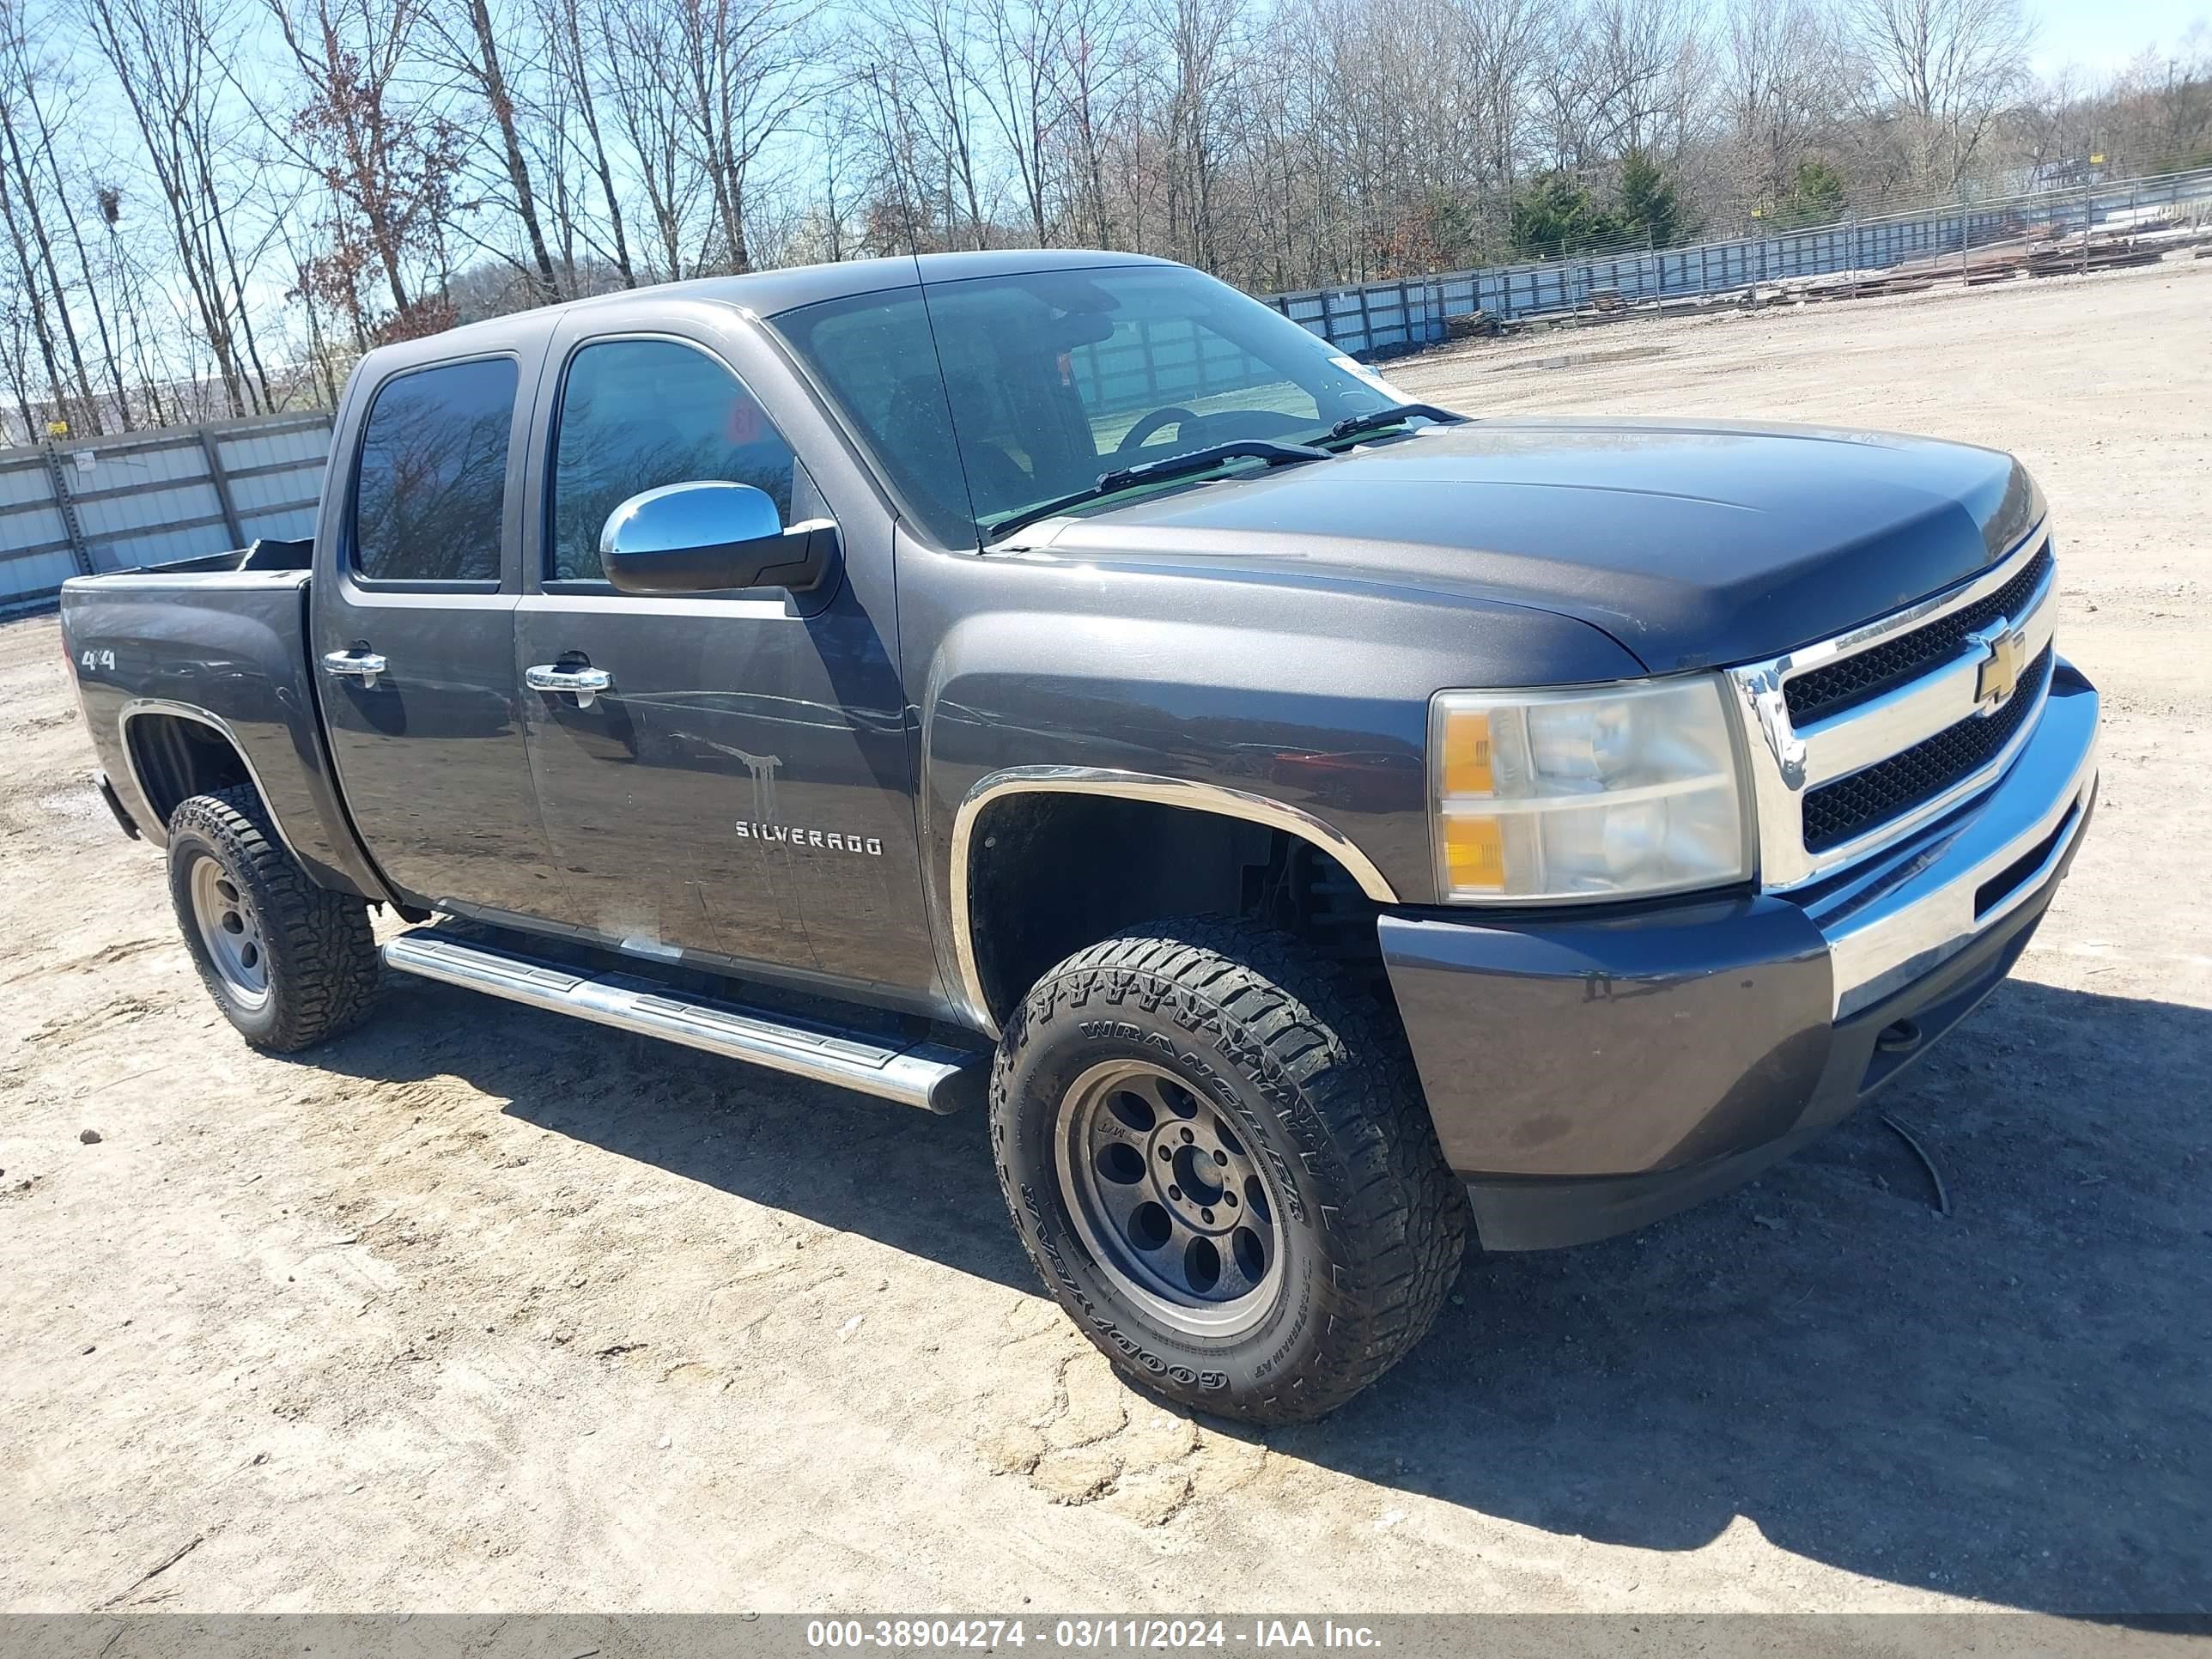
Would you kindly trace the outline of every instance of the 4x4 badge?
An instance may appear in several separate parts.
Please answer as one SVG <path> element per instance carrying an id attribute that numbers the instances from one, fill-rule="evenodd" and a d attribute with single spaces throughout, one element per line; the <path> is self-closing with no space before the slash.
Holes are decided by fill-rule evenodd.
<path id="1" fill-rule="evenodd" d="M 2003 706 L 2011 697 L 2027 665 L 2027 642 L 2024 632 L 2002 616 L 1985 627 L 1966 635 L 1966 642 L 1982 649 L 1986 653 L 1979 665 L 1975 696 L 1979 713 L 1989 714 Z"/>

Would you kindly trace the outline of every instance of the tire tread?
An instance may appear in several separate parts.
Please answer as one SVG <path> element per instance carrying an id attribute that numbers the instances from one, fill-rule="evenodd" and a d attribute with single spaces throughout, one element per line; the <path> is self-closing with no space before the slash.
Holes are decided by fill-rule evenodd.
<path id="1" fill-rule="evenodd" d="M 1207 1036 L 1241 1065 L 1277 1079 L 1316 1121 L 1341 1200 L 1329 1219 L 1336 1249 L 1328 1334 L 1309 1363 L 1262 1398 L 1237 1402 L 1235 1414 L 1262 1424 L 1305 1420 L 1333 1410 L 1375 1382 L 1416 1346 L 1434 1322 L 1456 1277 L 1471 1228 L 1465 1190 L 1444 1163 L 1400 1024 L 1372 988 L 1285 934 L 1249 920 L 1201 916 L 1160 921 L 1076 952 L 1042 976 L 1009 1023 L 993 1073 L 992 1103 L 1000 1186 L 1018 1217 L 1021 1213 L 1003 1146 L 1012 1109 L 1007 1083 L 1021 1051 L 1070 1006 L 1134 1002 Z M 1116 1367 L 1142 1388 L 1160 1385 L 1102 1342 Z"/>
<path id="2" fill-rule="evenodd" d="M 224 854 L 252 885 L 265 934 L 275 933 L 284 984 L 270 974 L 274 1019 L 264 1032 L 239 1028 L 252 1046 L 273 1052 L 292 1052 L 340 1035 L 360 1024 L 370 1012 L 381 980 L 381 965 L 363 900 L 314 884 L 275 835 L 264 805 L 250 785 L 188 798 L 171 814 L 170 839 L 188 830 Z M 192 959 L 220 1006 L 229 1011 L 217 976 L 195 948 Z M 191 939 L 192 922 L 180 906 L 179 920 Z"/>

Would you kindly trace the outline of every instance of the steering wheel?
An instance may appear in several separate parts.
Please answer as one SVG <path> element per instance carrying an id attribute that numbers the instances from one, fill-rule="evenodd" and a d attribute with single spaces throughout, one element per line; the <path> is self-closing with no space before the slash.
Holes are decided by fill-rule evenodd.
<path id="1" fill-rule="evenodd" d="M 1155 410 L 1141 417 L 1120 441 L 1115 453 L 1117 457 L 1128 453 L 1139 448 L 1151 437 L 1167 427 L 1194 425 L 1201 418 L 1190 410 L 1177 404 Z"/>

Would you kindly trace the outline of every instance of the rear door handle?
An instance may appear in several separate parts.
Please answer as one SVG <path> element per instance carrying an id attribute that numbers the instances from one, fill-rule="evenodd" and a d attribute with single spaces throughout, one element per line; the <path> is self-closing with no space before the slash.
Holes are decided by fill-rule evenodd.
<path id="1" fill-rule="evenodd" d="M 532 665 L 525 670 L 525 683 L 529 689 L 545 693 L 567 693 L 575 696 L 579 709 L 590 709 L 597 695 L 612 689 L 612 676 L 606 671 L 586 665 Z"/>
<path id="2" fill-rule="evenodd" d="M 327 653 L 322 659 L 324 671 L 333 677 L 359 678 L 366 689 L 373 689 L 378 678 L 388 671 L 387 660 L 383 655 L 356 648 Z"/>

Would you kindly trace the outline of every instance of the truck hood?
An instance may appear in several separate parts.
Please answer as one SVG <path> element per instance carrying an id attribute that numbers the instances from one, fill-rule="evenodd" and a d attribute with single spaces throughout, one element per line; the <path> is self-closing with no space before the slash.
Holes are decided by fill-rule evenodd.
<path id="1" fill-rule="evenodd" d="M 1555 419 L 1477 420 L 1355 450 L 1331 460 L 1182 490 L 1103 514 L 1042 522 L 1012 541 L 1067 557 L 1126 556 L 1198 566 L 1233 560 L 1238 573 L 1411 586 L 1553 611 L 1604 629 L 1656 673 L 1757 659 L 1840 632 L 1972 575 L 2004 556 L 2041 518 L 2041 496 L 2012 458 L 1987 449 L 1873 432 L 1700 421 Z"/>

